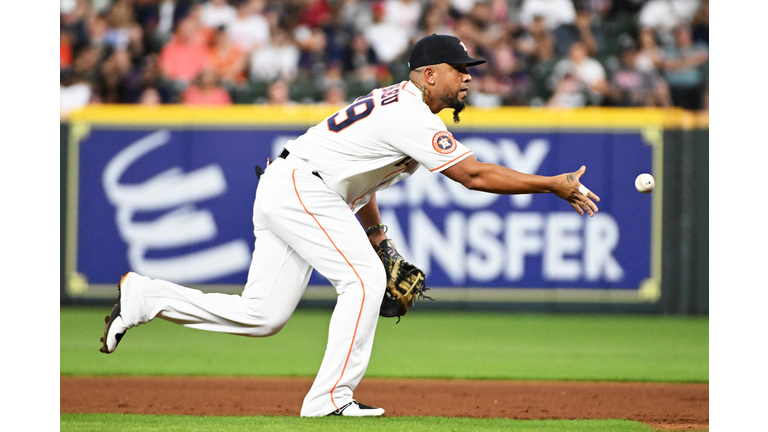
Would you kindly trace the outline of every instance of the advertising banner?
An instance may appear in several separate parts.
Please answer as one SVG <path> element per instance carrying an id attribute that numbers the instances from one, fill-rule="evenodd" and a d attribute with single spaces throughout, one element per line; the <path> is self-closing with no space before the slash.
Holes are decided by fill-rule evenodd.
<path id="1" fill-rule="evenodd" d="M 377 194 L 384 224 L 403 257 L 426 270 L 428 286 L 455 293 L 455 299 L 467 299 L 467 292 L 482 293 L 489 299 L 506 301 L 567 298 L 571 301 L 651 301 L 658 297 L 658 201 L 635 190 L 634 179 L 639 173 L 655 173 L 659 151 L 641 130 L 619 131 L 523 131 L 482 128 L 455 131 L 453 136 L 473 150 L 477 158 L 530 174 L 551 175 L 576 171 L 582 164 L 587 166 L 582 182 L 601 197 L 600 211 L 593 217 L 579 215 L 568 203 L 550 194 L 504 196 L 468 190 L 442 175 L 420 170 L 407 180 Z M 114 296 L 115 282 L 128 270 L 190 286 L 224 288 L 238 293 L 245 282 L 253 248 L 252 207 L 258 181 L 253 167 L 276 157 L 286 142 L 306 131 L 305 125 L 274 128 L 234 128 L 139 126 L 124 127 L 89 125 L 74 138 L 70 156 L 75 173 L 70 182 L 74 197 L 70 217 L 68 294 L 75 297 Z M 322 275 L 312 274 L 311 287 L 330 287 Z"/>

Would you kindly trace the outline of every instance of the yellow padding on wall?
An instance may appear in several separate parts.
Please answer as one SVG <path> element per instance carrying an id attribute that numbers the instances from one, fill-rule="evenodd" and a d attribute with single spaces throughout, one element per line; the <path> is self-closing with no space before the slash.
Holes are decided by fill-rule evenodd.
<path id="1" fill-rule="evenodd" d="M 451 131 L 472 128 L 559 129 L 635 129 L 655 126 L 664 128 L 705 129 L 709 127 L 709 113 L 692 112 L 678 109 L 636 108 L 590 108 L 560 109 L 517 107 L 486 109 L 468 107 L 461 115 L 461 123 L 453 124 L 451 109 L 443 110 L 439 115 Z M 148 107 L 132 105 L 91 105 L 72 113 L 67 121 L 97 124 L 131 125 L 204 126 L 252 126 L 256 127 L 305 126 L 313 126 L 338 110 L 341 106 L 315 105 L 273 106 L 263 105 L 238 105 L 223 107 L 194 107 L 179 105 L 166 105 L 155 107 Z"/>

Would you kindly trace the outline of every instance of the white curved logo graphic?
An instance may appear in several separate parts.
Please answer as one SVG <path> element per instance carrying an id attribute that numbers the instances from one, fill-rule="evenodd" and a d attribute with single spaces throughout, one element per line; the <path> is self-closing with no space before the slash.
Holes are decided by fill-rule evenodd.
<path id="1" fill-rule="evenodd" d="M 215 239 L 217 235 L 217 226 L 210 210 L 196 208 L 194 203 L 221 195 L 226 191 L 226 181 L 219 165 L 209 165 L 186 173 L 179 167 L 172 167 L 138 184 L 121 184 L 120 177 L 141 157 L 168 143 L 171 133 L 166 130 L 160 130 L 133 143 L 118 153 L 105 167 L 102 180 L 107 197 L 116 209 L 116 224 L 122 238 L 128 245 L 128 260 L 132 270 L 150 277 L 181 283 L 202 282 L 239 272 L 248 268 L 251 252 L 245 241 L 241 239 L 233 240 L 224 244 L 180 256 L 163 258 L 147 258 L 148 251 L 181 247 Z M 137 221 L 133 219 L 137 213 L 168 210 L 162 216 L 150 221 Z"/>

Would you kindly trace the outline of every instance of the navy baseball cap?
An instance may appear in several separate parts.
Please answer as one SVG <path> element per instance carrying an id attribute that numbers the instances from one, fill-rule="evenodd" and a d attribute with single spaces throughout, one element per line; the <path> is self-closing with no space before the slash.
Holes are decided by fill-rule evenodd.
<path id="1" fill-rule="evenodd" d="M 421 39 L 414 45 L 410 53 L 408 65 L 411 70 L 424 66 L 443 63 L 454 64 L 465 64 L 468 66 L 473 66 L 485 63 L 485 60 L 470 57 L 465 46 L 458 38 L 453 36 L 432 34 Z"/>

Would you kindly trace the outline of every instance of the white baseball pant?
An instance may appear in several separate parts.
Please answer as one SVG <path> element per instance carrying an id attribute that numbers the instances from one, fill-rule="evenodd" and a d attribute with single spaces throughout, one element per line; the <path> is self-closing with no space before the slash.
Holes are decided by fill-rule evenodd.
<path id="1" fill-rule="evenodd" d="M 145 323 L 157 317 L 192 328 L 247 336 L 260 337 L 276 334 L 291 317 L 307 285 L 313 267 L 333 284 L 339 296 L 330 321 L 327 348 L 319 371 L 301 409 L 301 416 L 318 416 L 327 415 L 352 400 L 354 390 L 364 374 L 370 358 L 380 305 L 386 285 L 386 276 L 381 263 L 351 208 L 298 158 L 290 156 L 273 162 L 261 177 L 254 204 L 253 222 L 256 241 L 247 282 L 242 295 L 229 295 L 218 293 L 205 293 L 169 282 L 132 274 L 123 285 L 121 300 L 122 315 L 128 327 Z"/>

